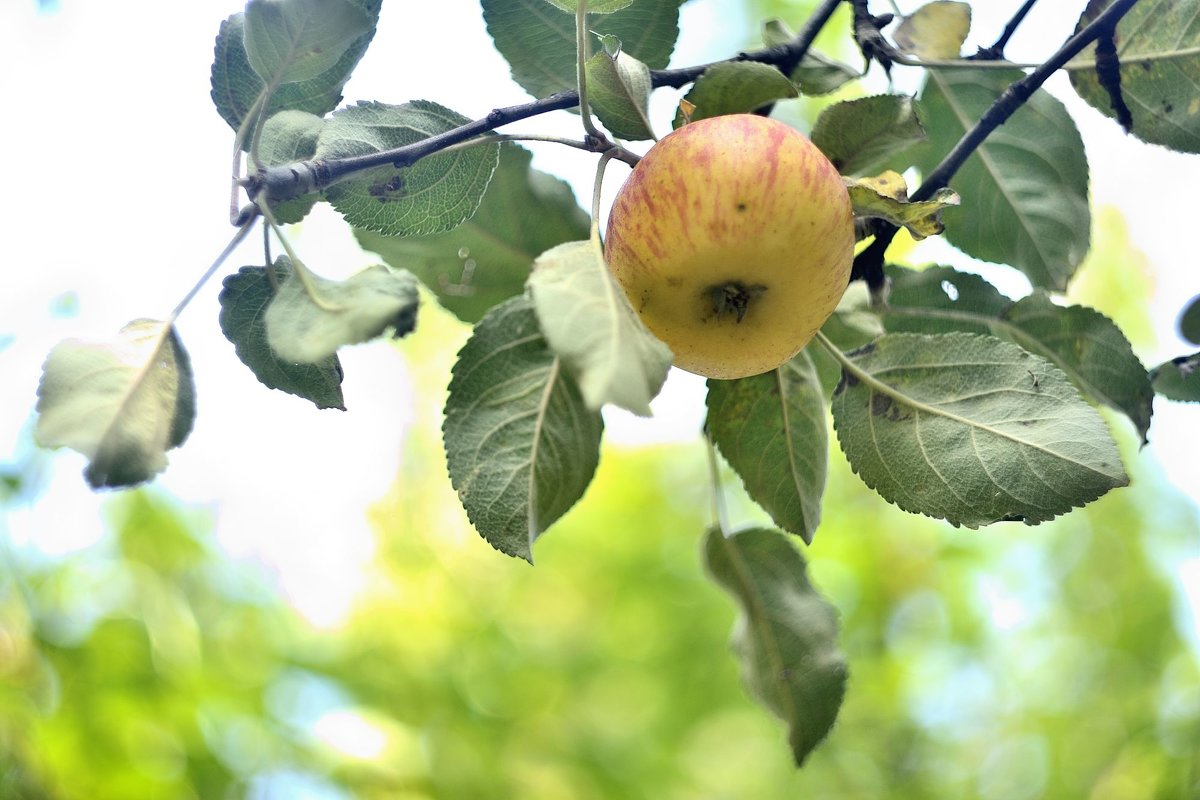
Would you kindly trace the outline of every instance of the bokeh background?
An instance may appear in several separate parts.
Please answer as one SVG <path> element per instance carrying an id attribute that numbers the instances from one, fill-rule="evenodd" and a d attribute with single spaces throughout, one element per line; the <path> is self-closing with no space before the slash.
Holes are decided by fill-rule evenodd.
<path id="1" fill-rule="evenodd" d="M 0 300 L 0 798 L 533 798 L 776 799 L 804 797 L 1142 800 L 1200 797 L 1200 528 L 1195 419 L 1159 405 L 1150 447 L 1139 449 L 1128 423 L 1110 416 L 1134 484 L 1051 524 L 963 531 L 891 508 L 855 479 L 834 446 L 822 525 L 806 553 L 815 584 L 839 609 L 852 679 L 837 727 L 800 772 L 793 769 L 782 726 L 743 692 L 727 644 L 735 609 L 702 572 L 699 540 L 711 521 L 705 450 L 699 438 L 703 382 L 674 374 L 650 421 L 612 413 L 599 473 L 583 501 L 537 544 L 535 569 L 494 552 L 469 526 L 446 480 L 437 428 L 449 367 L 469 330 L 426 301 L 418 332 L 404 341 L 357 347 L 345 355 L 347 413 L 323 411 L 257 385 L 216 328 L 215 286 L 184 314 L 179 327 L 196 368 L 201 418 L 162 480 L 139 491 L 94 496 L 84 488 L 77 456 L 37 450 L 29 433 L 39 362 L 58 338 L 113 331 L 128 319 L 169 310 L 226 240 L 229 132 L 208 104 L 207 74 L 217 24 L 240 4 L 8 0 L 0 9 L 0 82 L 13 116 L 2 136 L 11 188 L 3 202 L 8 278 Z M 1119 321 L 1148 365 L 1185 351 L 1172 329 L 1195 259 L 1178 244 L 1187 206 L 1168 185 L 1199 162 L 1139 144 L 1075 101 L 1061 82 L 1054 87 L 1077 115 L 1094 169 L 1095 248 L 1071 292 Z M 524 99 L 489 43 L 474 2 L 451 0 L 433 7 L 385 4 L 378 37 L 345 94 L 349 100 L 434 98 L 472 117 Z M 675 64 L 701 63 L 754 45 L 758 20 L 778 15 L 798 27 L 809 3 L 694 0 L 685 6 Z M 319 213 L 294 231 L 294 243 L 319 272 L 347 275 L 369 262 L 333 215 Z M 1043 3 L 1012 44 L 1012 57 L 1037 60 L 1069 31 L 1083 3 Z M 982 271 L 1015 296 L 1028 289 L 1015 276 L 931 242 L 908 256 Z M 535 165 L 566 177 L 586 196 L 591 160 L 538 145 Z M 977 42 L 989 45 L 1017 3 L 985 3 L 976 8 Z M 723 482 L 737 522 L 762 522 L 728 473 Z M 578 123 L 565 113 L 521 129 L 572 133 Z M 849 61 L 843 17 L 820 44 Z M 796 103 L 788 118 L 804 129 L 825 100 Z M 913 89 L 918 75 L 898 70 L 894 87 Z M 655 101 L 664 120 L 677 95 Z M 229 264 L 253 263 L 253 245 Z"/>

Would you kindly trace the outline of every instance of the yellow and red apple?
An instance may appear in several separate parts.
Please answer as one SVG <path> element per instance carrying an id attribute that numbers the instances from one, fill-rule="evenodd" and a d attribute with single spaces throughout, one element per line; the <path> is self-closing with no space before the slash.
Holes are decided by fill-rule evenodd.
<path id="1" fill-rule="evenodd" d="M 782 122 L 757 115 L 737 114 L 703 119 L 680 128 L 662 139 L 643 157 L 617 195 L 608 220 L 605 250 L 610 270 L 644 324 L 673 351 L 676 366 L 711 378 L 732 379 L 766 372 L 788 361 L 804 347 L 833 311 L 847 286 L 855 239 L 850 197 L 836 168 L 805 136 Z"/>

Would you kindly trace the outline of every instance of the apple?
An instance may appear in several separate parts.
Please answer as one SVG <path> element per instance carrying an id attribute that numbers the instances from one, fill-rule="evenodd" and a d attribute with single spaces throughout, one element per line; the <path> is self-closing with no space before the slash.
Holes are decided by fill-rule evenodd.
<path id="1" fill-rule="evenodd" d="M 609 214 L 605 246 L 608 267 L 646 327 L 672 349 L 675 366 L 704 376 L 729 380 L 767 372 L 788 361 L 806 345 L 836 307 L 848 284 L 856 237 L 849 195 L 836 168 L 803 134 L 779 121 L 756 115 L 738 114 L 705 118 L 677 129 L 651 148 L 621 187 Z"/>

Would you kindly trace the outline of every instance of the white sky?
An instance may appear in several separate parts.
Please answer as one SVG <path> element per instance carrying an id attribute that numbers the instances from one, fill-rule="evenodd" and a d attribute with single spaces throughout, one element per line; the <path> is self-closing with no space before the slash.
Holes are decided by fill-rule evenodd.
<path id="1" fill-rule="evenodd" d="M 109 336 L 131 318 L 165 316 L 233 234 L 227 219 L 231 133 L 208 98 L 213 43 L 220 20 L 243 6 L 236 0 L 163 4 L 146 0 L 61 0 L 58 12 L 39 15 L 34 0 L 7 0 L 0 5 L 0 94 L 10 112 L 0 140 L 8 157 L 3 213 L 7 280 L 0 294 L 0 336 L 17 335 L 0 355 L 0 462 L 8 458 L 32 408 L 41 362 L 54 343 L 65 337 Z M 371 556 L 372 538 L 363 511 L 395 478 L 412 392 L 402 355 L 385 343 L 353 348 L 343 354 L 347 413 L 318 412 L 308 403 L 262 388 L 238 361 L 217 325 L 217 277 L 184 314 L 178 326 L 196 372 L 200 413 L 191 439 L 176 452 L 161 483 L 186 502 L 214 509 L 219 539 L 234 555 L 265 559 L 299 609 L 317 623 L 335 623 L 348 608 L 359 571 Z M 1200 176 L 1200 159 L 1141 144 L 1075 99 L 1064 79 L 1049 86 L 1077 116 L 1092 165 L 1094 207 L 1113 204 L 1125 211 L 1134 243 L 1144 251 L 1159 275 L 1154 310 L 1159 347 L 1141 355 L 1149 365 L 1189 349 L 1174 335 L 1175 314 L 1200 287 L 1194 250 L 1179 246 L 1178 232 L 1194 228 L 1194 177 Z M 490 45 L 475 0 L 450 0 L 414 7 L 388 0 L 375 41 L 345 92 L 347 101 L 434 99 L 472 118 L 529 98 L 508 79 L 507 66 Z M 66 453 L 57 459 L 49 491 L 38 505 L 12 513 L 7 528 L 16 545 L 69 550 L 99 538 L 101 498 L 88 491 L 80 475 L 83 459 Z M 660 417 L 646 422 L 621 414 L 609 415 L 608 437 L 620 441 L 695 439 L 703 413 L 702 380 L 678 372 L 655 405 Z M 1160 458 L 1171 478 L 1194 499 L 1200 496 L 1195 409 L 1158 403 L 1149 446 L 1139 458 Z M 729 18 L 743 15 L 738 0 L 694 0 L 684 7 L 683 33 L 674 64 L 699 63 L 743 47 Z M 369 264 L 334 213 L 320 213 L 295 240 L 307 263 L 333 277 Z M 1051 51 L 1073 26 L 1083 2 L 1041 3 L 1010 46 L 1011 58 L 1033 60 Z M 571 180 L 581 198 L 588 196 L 594 162 L 573 149 L 535 145 L 535 165 Z M 976 27 L 990 43 L 1018 2 L 976 2 Z M 578 120 L 563 113 L 516 125 L 511 129 L 575 135 Z M 59 319 L 49 313 L 55 297 L 70 290 L 78 295 L 79 315 Z M 260 244 L 252 236 L 226 270 L 259 260 Z M 655 117 L 664 131 L 676 94 L 656 94 Z M 612 165 L 605 196 L 615 193 L 625 167 Z M 413 13 L 435 35 L 423 35 L 404 19 Z M 955 253 L 946 259 L 963 268 L 967 261 Z M 1021 280 L 1001 288 L 1021 292 Z"/>

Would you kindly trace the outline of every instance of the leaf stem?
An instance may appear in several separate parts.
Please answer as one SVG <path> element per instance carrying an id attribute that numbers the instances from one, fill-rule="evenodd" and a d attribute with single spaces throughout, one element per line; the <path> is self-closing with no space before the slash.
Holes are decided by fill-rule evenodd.
<path id="1" fill-rule="evenodd" d="M 588 0 L 577 0 L 576 17 L 576 64 L 578 99 L 580 114 L 585 132 L 591 137 L 604 138 L 602 133 L 597 129 L 592 119 L 587 97 L 586 74 L 587 49 L 587 29 L 586 25 L 587 5 Z"/>
<path id="2" fill-rule="evenodd" d="M 611 150 L 602 154 L 598 162 L 594 182 L 591 209 L 591 218 L 590 237 L 597 247 L 601 247 L 601 241 L 599 229 L 599 217 L 602 187 L 604 174 L 608 163 L 616 154 Z"/>
<path id="3" fill-rule="evenodd" d="M 257 215 L 252 215 L 249 219 L 245 220 L 230 241 L 209 267 L 171 312 L 166 322 L 171 326 L 208 280 L 216 273 L 236 247 L 245 239 L 257 221 Z"/>
<path id="4" fill-rule="evenodd" d="M 331 303 L 322 296 L 311 272 L 304 264 L 295 252 L 287 238 L 273 216 L 267 204 L 267 199 L 263 198 L 259 208 L 260 212 L 278 239 L 288 256 L 293 268 L 292 274 L 299 279 L 305 292 L 316 306 L 325 311 L 334 313 L 344 311 L 346 307 Z"/>
<path id="5" fill-rule="evenodd" d="M 714 523 L 720 531 L 724 539 L 728 540 L 732 533 L 724 497 L 715 445 L 710 435 L 705 431 L 704 437 L 708 459 L 711 493 L 712 511 Z"/>

